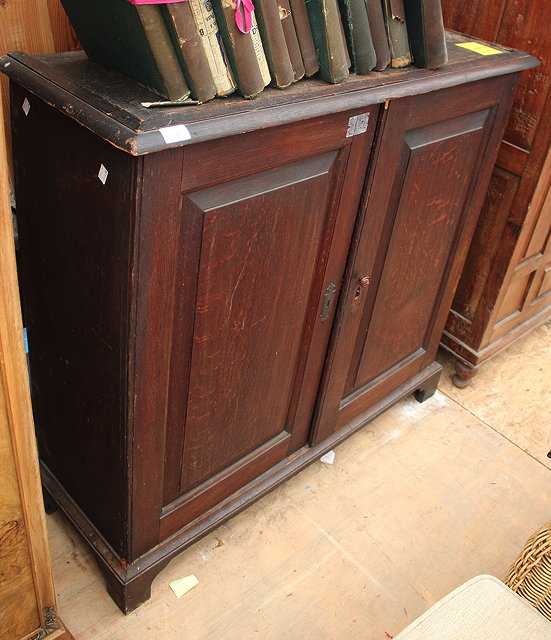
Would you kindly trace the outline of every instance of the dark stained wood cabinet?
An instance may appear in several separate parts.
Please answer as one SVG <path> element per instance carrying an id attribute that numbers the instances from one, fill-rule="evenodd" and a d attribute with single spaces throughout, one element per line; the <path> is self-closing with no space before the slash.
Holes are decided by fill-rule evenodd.
<path id="1" fill-rule="evenodd" d="M 2 65 L 12 80 L 13 139 L 25 317 L 28 326 L 34 404 L 45 487 L 93 547 L 114 598 L 124 612 L 148 598 L 152 579 L 175 554 L 337 444 L 378 413 L 412 391 L 422 400 L 433 392 L 441 369 L 433 360 L 504 127 L 520 70 L 537 63 L 525 54 L 503 50 L 491 60 L 455 46 L 462 38 L 450 35 L 450 65 L 438 72 L 417 69 L 393 70 L 332 86 L 310 79 L 284 91 L 270 90 L 251 103 L 235 97 L 199 106 L 148 111 L 139 104 L 144 91 L 117 75 L 102 71 L 78 53 L 36 58 L 13 53 Z"/>
<path id="2" fill-rule="evenodd" d="M 457 357 L 455 382 L 456 386 L 466 386 L 485 362 L 551 316 L 551 97 L 549 89 L 551 73 L 549 26 L 551 19 L 551 3 L 547 0 L 446 0 L 442 3 L 445 23 L 448 27 L 508 46 L 522 49 L 541 59 L 541 66 L 522 75 L 515 97 L 487 194 L 442 339 L 443 346 Z"/>

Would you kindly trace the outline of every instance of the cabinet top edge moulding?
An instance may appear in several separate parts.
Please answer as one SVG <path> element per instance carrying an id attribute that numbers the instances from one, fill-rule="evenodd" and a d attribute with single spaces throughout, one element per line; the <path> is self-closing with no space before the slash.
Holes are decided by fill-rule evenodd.
<path id="1" fill-rule="evenodd" d="M 225 137 L 371 105 L 406 96 L 424 93 L 486 78 L 511 73 L 536 66 L 540 63 L 529 54 L 498 45 L 491 45 L 500 55 L 485 55 L 457 46 L 467 42 L 484 42 L 473 37 L 447 31 L 449 63 L 437 71 L 412 67 L 374 72 L 366 76 L 352 76 L 344 82 L 336 85 L 327 84 L 318 79 L 303 80 L 284 90 L 269 88 L 254 100 L 245 100 L 235 95 L 200 105 L 151 108 L 142 107 L 142 102 L 159 100 L 157 96 L 116 72 L 107 72 L 87 58 L 83 51 L 32 57 L 22 52 L 12 52 L 0 60 L 0 70 L 19 84 L 120 149 L 137 156 L 165 149 Z M 166 141 L 159 129 L 185 124 L 189 136 L 184 140 Z"/>

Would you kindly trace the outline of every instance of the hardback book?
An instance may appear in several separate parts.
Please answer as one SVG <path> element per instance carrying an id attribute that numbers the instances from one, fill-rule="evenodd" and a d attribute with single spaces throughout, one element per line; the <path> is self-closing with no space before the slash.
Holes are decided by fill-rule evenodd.
<path id="1" fill-rule="evenodd" d="M 390 63 L 390 52 L 388 39 L 382 7 L 381 0 L 365 0 L 372 39 L 376 55 L 376 63 L 374 67 L 374 71 L 381 71 L 387 68 Z"/>
<path id="2" fill-rule="evenodd" d="M 347 47 L 343 35 L 343 29 L 338 7 L 337 0 L 306 0 L 306 4 L 314 41 L 319 56 L 319 70 L 321 78 L 328 82 L 333 84 L 341 82 L 349 76 L 349 63 Z"/>
<path id="3" fill-rule="evenodd" d="M 383 0 L 383 8 L 388 39 L 391 57 L 391 67 L 396 68 L 404 67 L 411 64 L 411 56 L 410 52 L 404 5 L 403 0 Z"/>
<path id="4" fill-rule="evenodd" d="M 339 0 L 344 29 L 352 63 L 352 69 L 359 75 L 363 75 L 372 71 L 376 64 L 376 55 L 372 39 L 365 0 Z"/>
<path id="5" fill-rule="evenodd" d="M 168 13 L 172 18 L 169 23 L 174 19 L 181 13 L 187 15 L 191 14 L 191 19 L 187 21 L 189 28 L 194 30 L 189 35 L 189 43 L 196 49 L 202 49 L 208 66 L 204 71 L 204 76 L 208 79 L 212 78 L 217 96 L 224 97 L 235 91 L 236 85 L 219 32 L 218 26 L 210 0 L 186 0 L 185 2 L 171 3 L 164 6 L 165 18 Z M 184 46 L 187 46 L 188 38 L 183 30 L 179 37 L 187 42 L 181 47 L 184 54 Z M 199 51 L 196 55 L 203 61 L 201 66 L 204 70 L 203 56 Z M 201 82 L 201 75 L 196 73 L 197 82 Z M 193 82 L 189 82 L 193 94 Z M 197 35 L 198 39 L 194 36 L 194 31 Z"/>
<path id="6" fill-rule="evenodd" d="M 295 29 L 305 70 L 305 75 L 309 77 L 316 73 L 319 69 L 319 62 L 318 57 L 314 43 L 306 6 L 304 0 L 290 0 L 290 4 L 293 22 Z"/>
<path id="7" fill-rule="evenodd" d="M 255 0 L 255 11 L 261 36 L 273 83 L 279 88 L 285 88 L 295 81 L 295 73 L 291 61 L 288 50 L 277 0 Z"/>
<path id="8" fill-rule="evenodd" d="M 295 81 L 300 80 L 305 74 L 305 68 L 299 43 L 292 16 L 292 12 L 289 0 L 278 0 L 278 7 L 289 54 L 294 72 Z"/>
<path id="9" fill-rule="evenodd" d="M 200 102 L 208 101 L 216 96 L 217 91 L 208 61 L 206 52 L 201 43 L 201 38 L 191 6 L 192 0 L 184 2 L 172 3 L 160 5 L 168 30 L 188 84 L 190 88 L 192 98 Z"/>
<path id="10" fill-rule="evenodd" d="M 212 0 L 212 4 L 219 28 L 232 69 L 235 75 L 239 93 L 245 98 L 250 99 L 261 93 L 271 80 L 270 72 L 261 39 L 255 14 L 251 13 L 252 29 L 247 33 L 243 33 L 237 26 L 235 16 L 235 3 L 231 0 Z"/>
<path id="11" fill-rule="evenodd" d="M 62 0 L 62 4 L 77 35 L 87 55 L 101 66 L 118 71 L 166 98 L 172 101 L 182 101 L 189 97 L 190 92 L 159 7 L 153 4 L 136 5 L 124 0 Z"/>
<path id="12" fill-rule="evenodd" d="M 340 29 L 341 36 L 344 44 L 345 55 L 346 59 L 347 67 L 349 70 L 351 68 L 352 64 L 348 48 L 342 15 L 341 16 L 338 0 L 337 1 L 337 11 L 339 19 L 338 21 Z"/>
<path id="13" fill-rule="evenodd" d="M 448 59 L 441 4 L 441 0 L 404 0 L 409 41 L 414 65 L 420 67 L 435 69 L 445 65 Z"/>

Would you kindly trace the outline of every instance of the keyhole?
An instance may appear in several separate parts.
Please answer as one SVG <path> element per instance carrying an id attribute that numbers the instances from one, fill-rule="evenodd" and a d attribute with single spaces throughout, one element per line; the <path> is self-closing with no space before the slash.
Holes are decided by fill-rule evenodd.
<path id="1" fill-rule="evenodd" d="M 354 300 L 357 300 L 360 296 L 361 291 L 361 287 L 359 285 L 355 291 Z"/>

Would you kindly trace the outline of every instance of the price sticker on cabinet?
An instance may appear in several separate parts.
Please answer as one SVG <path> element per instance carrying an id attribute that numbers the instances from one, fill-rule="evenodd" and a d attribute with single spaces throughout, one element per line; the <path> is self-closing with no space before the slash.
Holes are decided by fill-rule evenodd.
<path id="1" fill-rule="evenodd" d="M 366 132 L 368 128 L 370 114 L 369 112 L 362 114 L 350 117 L 348 123 L 348 128 L 346 133 L 346 137 L 352 137 Z"/>
<path id="2" fill-rule="evenodd" d="M 104 185 L 105 185 L 108 177 L 109 172 L 103 164 L 101 164 L 99 169 L 98 176 L 97 176 L 102 183 Z"/>
<path id="3" fill-rule="evenodd" d="M 175 143 L 191 139 L 191 134 L 186 126 L 187 125 L 176 125 L 160 128 L 159 131 L 163 137 L 166 144 Z"/>

